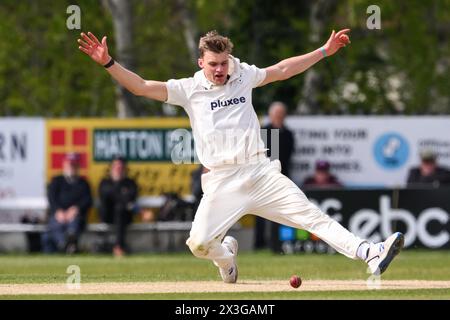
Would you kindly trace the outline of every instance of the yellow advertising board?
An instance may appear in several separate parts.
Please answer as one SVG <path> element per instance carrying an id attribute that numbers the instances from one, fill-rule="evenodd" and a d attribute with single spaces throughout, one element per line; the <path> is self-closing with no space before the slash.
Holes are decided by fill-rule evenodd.
<path id="1" fill-rule="evenodd" d="M 190 194 L 191 172 L 198 167 L 198 163 L 178 164 L 173 163 L 171 159 L 171 152 L 173 148 L 173 143 L 170 138 L 173 131 L 182 128 L 190 131 L 190 125 L 187 118 L 177 118 L 119 119 L 89 118 L 87 119 L 50 119 L 46 121 L 47 149 L 47 180 L 61 172 L 63 156 L 67 152 L 77 152 L 81 158 L 81 167 L 80 174 L 88 179 L 94 195 L 97 195 L 97 189 L 101 179 L 107 175 L 111 158 L 119 154 L 128 159 L 129 176 L 135 179 L 139 186 L 139 196 L 158 196 L 167 192 L 176 192 L 182 195 Z"/>

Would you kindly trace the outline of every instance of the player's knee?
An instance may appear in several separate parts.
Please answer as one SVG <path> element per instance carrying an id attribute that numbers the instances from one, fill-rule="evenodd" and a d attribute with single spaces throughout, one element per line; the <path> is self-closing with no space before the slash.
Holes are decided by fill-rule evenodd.
<path id="1" fill-rule="evenodd" d="M 204 257 L 208 255 L 209 247 L 207 243 L 205 242 L 191 241 L 193 240 L 188 239 L 187 244 L 193 255 L 200 258 Z"/>

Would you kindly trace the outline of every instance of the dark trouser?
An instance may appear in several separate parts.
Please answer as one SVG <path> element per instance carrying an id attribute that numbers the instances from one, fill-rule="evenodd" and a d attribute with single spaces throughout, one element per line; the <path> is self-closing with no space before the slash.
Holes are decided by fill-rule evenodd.
<path id="1" fill-rule="evenodd" d="M 53 215 L 48 222 L 48 231 L 43 234 L 41 239 L 42 243 L 42 247 L 43 251 L 47 253 L 60 252 L 64 252 L 69 241 L 76 245 L 79 237 L 83 229 L 84 224 L 84 220 L 78 215 L 75 219 L 68 223 L 61 223 L 56 220 Z"/>
<path id="2" fill-rule="evenodd" d="M 256 215 L 255 228 L 255 238 L 254 249 L 262 249 L 268 247 L 274 252 L 281 252 L 281 243 L 279 239 L 279 224 L 265 219 Z M 269 244 L 266 243 L 265 230 L 267 225 L 270 229 Z"/>
<path id="3" fill-rule="evenodd" d="M 115 245 L 117 245 L 124 249 L 125 245 L 126 229 L 128 225 L 132 220 L 132 212 L 128 211 L 124 206 L 120 204 L 116 204 L 110 208 L 101 208 L 101 215 L 102 221 L 109 224 L 113 224 L 114 226 L 116 237 Z"/>

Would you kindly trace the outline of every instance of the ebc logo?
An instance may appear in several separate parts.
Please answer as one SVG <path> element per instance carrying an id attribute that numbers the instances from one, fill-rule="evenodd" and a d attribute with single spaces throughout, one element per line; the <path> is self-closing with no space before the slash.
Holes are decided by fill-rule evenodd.
<path id="1" fill-rule="evenodd" d="M 212 101 L 210 104 L 212 112 L 214 109 L 224 107 L 230 106 L 237 105 L 241 103 L 245 103 L 246 101 L 245 97 L 239 97 L 241 98 L 236 98 L 226 99 L 222 101 L 220 99 Z"/>

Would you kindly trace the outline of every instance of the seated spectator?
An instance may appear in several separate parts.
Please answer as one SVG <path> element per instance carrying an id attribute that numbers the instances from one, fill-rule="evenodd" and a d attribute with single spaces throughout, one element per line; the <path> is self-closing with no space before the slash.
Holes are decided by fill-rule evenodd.
<path id="1" fill-rule="evenodd" d="M 100 209 L 99 211 L 102 222 L 114 225 L 116 236 L 113 252 L 114 256 L 119 257 L 123 256 L 126 251 L 126 244 L 125 239 L 127 226 L 132 222 L 138 194 L 138 189 L 137 185 L 133 179 L 127 177 L 126 163 L 125 159 L 116 156 L 111 163 L 109 176 L 101 180 L 99 187 Z"/>
<path id="2" fill-rule="evenodd" d="M 437 188 L 438 187 L 445 184 L 450 184 L 450 171 L 447 169 L 442 167 L 437 164 L 437 154 L 429 150 L 425 150 L 420 153 L 421 163 L 419 167 L 415 167 L 410 169 L 408 174 L 407 183 L 408 186 L 423 186 L 425 185 Z"/>
<path id="3" fill-rule="evenodd" d="M 330 173 L 330 163 L 327 161 L 320 160 L 316 162 L 314 175 L 306 178 L 303 184 L 303 187 L 311 187 L 316 188 L 318 187 L 325 188 L 342 187 L 342 185 L 335 176 Z"/>
<path id="4" fill-rule="evenodd" d="M 48 187 L 48 198 L 50 210 L 49 214 L 48 229 L 42 236 L 42 245 L 43 251 L 47 253 L 58 252 L 75 253 L 78 249 L 78 240 L 86 224 L 88 210 L 92 205 L 92 197 L 90 188 L 88 182 L 83 178 L 78 175 L 80 160 L 79 155 L 74 153 L 68 153 L 63 160 L 63 174 L 54 177 L 51 181 Z"/>

